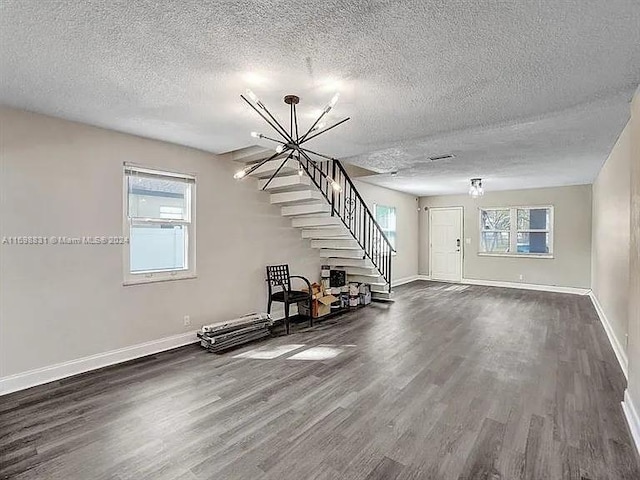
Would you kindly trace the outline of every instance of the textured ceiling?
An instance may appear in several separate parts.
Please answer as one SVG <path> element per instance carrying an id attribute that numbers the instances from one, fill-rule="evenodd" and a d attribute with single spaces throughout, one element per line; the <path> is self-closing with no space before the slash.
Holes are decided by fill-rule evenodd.
<path id="1" fill-rule="evenodd" d="M 343 96 L 333 112 L 335 120 L 347 115 L 353 119 L 316 143 L 317 149 L 379 172 L 399 170 L 399 174 L 370 177 L 369 181 L 418 194 L 458 193 L 466 190 L 470 176 L 484 177 L 487 189 L 547 186 L 591 182 L 628 117 L 628 102 L 640 79 L 640 4 L 639 0 L 381 1 L 222 1 L 186 0 L 180 1 L 0 0 L 0 103 L 219 153 L 251 145 L 250 130 L 266 131 L 238 96 L 249 86 L 286 119 L 282 95 L 295 92 L 302 97 L 300 113 L 305 122 L 339 89 Z M 453 161 L 427 162 L 427 156 L 451 152 L 457 155 Z"/>

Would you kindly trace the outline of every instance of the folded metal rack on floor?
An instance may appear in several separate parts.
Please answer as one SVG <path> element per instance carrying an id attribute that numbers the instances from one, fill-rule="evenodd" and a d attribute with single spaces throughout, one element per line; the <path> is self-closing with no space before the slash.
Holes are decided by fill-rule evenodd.
<path id="1" fill-rule="evenodd" d="M 245 343 L 266 337 L 270 335 L 270 327 L 274 324 L 270 315 L 265 313 L 251 313 L 235 319 L 203 326 L 197 333 L 201 346 L 212 352 L 220 352 Z"/>

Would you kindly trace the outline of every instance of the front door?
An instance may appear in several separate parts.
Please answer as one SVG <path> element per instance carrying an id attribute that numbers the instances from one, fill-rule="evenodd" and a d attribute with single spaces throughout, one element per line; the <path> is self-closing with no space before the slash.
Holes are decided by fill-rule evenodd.
<path id="1" fill-rule="evenodd" d="M 429 217 L 430 245 L 430 261 L 431 279 L 436 280 L 459 282 L 462 278 L 462 218 L 463 212 L 462 207 L 454 207 L 450 208 L 431 208 Z"/>

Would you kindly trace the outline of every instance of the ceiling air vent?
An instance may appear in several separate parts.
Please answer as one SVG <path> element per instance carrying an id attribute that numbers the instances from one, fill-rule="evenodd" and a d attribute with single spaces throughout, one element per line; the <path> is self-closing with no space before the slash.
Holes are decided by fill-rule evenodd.
<path id="1" fill-rule="evenodd" d="M 455 155 L 451 154 L 442 154 L 444 155 L 441 155 L 431 156 L 427 158 L 431 161 L 438 161 L 454 159 L 455 157 Z"/>

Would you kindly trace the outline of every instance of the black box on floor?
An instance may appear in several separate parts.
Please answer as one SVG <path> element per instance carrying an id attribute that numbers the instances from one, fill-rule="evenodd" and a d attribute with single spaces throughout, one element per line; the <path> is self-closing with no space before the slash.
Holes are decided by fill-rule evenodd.
<path id="1" fill-rule="evenodd" d="M 330 272 L 330 287 L 341 287 L 346 285 L 346 271 L 342 270 L 338 270 L 332 269 Z"/>

